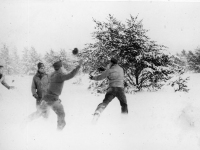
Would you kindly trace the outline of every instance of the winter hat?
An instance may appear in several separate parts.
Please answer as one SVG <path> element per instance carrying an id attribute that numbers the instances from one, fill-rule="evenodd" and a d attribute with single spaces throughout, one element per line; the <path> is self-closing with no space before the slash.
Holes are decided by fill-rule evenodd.
<path id="1" fill-rule="evenodd" d="M 112 62 L 110 63 L 117 64 L 118 62 L 118 60 L 117 59 L 113 57 L 113 59 L 112 57 L 110 61 Z"/>
<path id="2" fill-rule="evenodd" d="M 44 64 L 40 62 L 37 64 L 38 69 L 41 69 L 39 68 L 44 67 Z"/>
<path id="3" fill-rule="evenodd" d="M 62 61 L 61 60 L 56 62 L 53 64 L 54 69 L 57 70 L 61 68 L 62 66 Z"/>

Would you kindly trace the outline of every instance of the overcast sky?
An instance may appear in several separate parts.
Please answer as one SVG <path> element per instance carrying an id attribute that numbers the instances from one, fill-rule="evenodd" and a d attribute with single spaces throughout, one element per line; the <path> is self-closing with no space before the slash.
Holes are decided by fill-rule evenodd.
<path id="1" fill-rule="evenodd" d="M 149 30 L 148 36 L 153 40 L 168 47 L 170 52 L 179 52 L 184 49 L 187 50 L 193 50 L 200 46 L 200 2 L 175 1 L 97 1 L 73 1 L 75 2 L 64 0 L 24 0 L 1 0 L 0 5 L 0 45 L 5 44 L 11 48 L 15 47 L 20 52 L 26 47 L 28 48 L 32 46 L 39 52 L 43 54 L 51 49 L 58 51 L 61 49 L 69 50 L 75 47 L 82 49 L 86 43 L 91 43 L 91 34 L 94 30 L 95 24 L 93 18 L 100 21 L 105 21 L 110 13 L 119 20 L 125 23 L 125 19 L 129 19 L 130 15 L 137 16 L 138 14 L 139 20 L 143 20 L 143 24 L 145 29 Z"/>

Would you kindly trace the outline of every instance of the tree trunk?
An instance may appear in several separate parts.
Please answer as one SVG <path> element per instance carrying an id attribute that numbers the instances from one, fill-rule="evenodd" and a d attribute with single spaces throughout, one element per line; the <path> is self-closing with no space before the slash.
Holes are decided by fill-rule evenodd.
<path id="1" fill-rule="evenodd" d="M 136 85 L 139 85 L 139 75 L 137 74 L 135 75 L 136 81 Z"/>

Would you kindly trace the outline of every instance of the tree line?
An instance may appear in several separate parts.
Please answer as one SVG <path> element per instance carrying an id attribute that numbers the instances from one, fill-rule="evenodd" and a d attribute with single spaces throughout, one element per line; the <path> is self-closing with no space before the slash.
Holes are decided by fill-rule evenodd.
<path id="1" fill-rule="evenodd" d="M 186 71 L 194 72 L 196 73 L 200 73 L 200 48 L 197 47 L 196 49 L 192 51 L 192 50 L 187 51 L 183 50 L 179 53 L 176 54 L 175 59 L 176 63 L 183 67 Z"/>
<path id="2" fill-rule="evenodd" d="M 66 70 L 66 71 L 70 71 L 76 64 L 75 59 L 70 53 L 63 49 L 62 49 L 58 51 L 50 50 L 43 55 L 39 54 L 34 47 L 29 48 L 31 49 L 26 48 L 25 47 L 21 55 L 19 55 L 16 49 L 9 49 L 9 47 L 5 44 L 4 43 L 0 49 L 0 64 L 4 66 L 5 73 L 9 75 L 16 75 L 21 74 L 32 75 L 36 73 L 37 71 L 37 65 L 39 62 L 43 62 L 45 65 L 46 72 L 49 73 L 53 71 L 52 64 L 56 61 L 61 60 L 63 61 L 63 65 Z"/>

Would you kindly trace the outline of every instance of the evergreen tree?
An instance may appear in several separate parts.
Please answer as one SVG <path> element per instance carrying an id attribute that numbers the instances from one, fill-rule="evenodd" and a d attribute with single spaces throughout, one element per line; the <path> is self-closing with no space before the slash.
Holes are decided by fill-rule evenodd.
<path id="1" fill-rule="evenodd" d="M 1 56 L 1 62 L 4 67 L 6 75 L 7 74 L 11 74 L 12 72 L 11 59 L 10 55 L 9 50 L 6 44 L 5 43 L 1 49 L 0 58 Z"/>
<path id="2" fill-rule="evenodd" d="M 34 47 L 31 47 L 30 51 L 29 52 L 29 65 L 30 71 L 35 73 L 36 72 L 38 68 L 37 69 L 37 64 L 40 62 L 42 62 L 42 56 L 36 51 Z"/>
<path id="3" fill-rule="evenodd" d="M 200 48 L 196 48 L 195 50 L 191 51 L 191 50 L 187 52 L 184 50 L 179 54 L 177 54 L 176 63 L 183 67 L 183 69 L 184 67 L 186 71 L 190 71 L 199 73 L 200 71 Z"/>
<path id="4" fill-rule="evenodd" d="M 196 59 L 197 61 L 197 56 L 195 55 L 196 54 L 191 51 L 189 51 L 187 55 L 187 59 L 188 65 L 190 67 L 188 67 L 190 71 L 195 71 L 196 72 L 197 71 L 198 72 L 197 64 L 198 66 Z"/>
<path id="5" fill-rule="evenodd" d="M 34 47 L 30 47 L 32 48 L 30 50 L 26 48 L 24 49 L 22 57 L 23 71 L 24 74 L 31 74 L 29 75 L 35 74 L 37 70 L 37 66 L 38 62 L 42 62 L 42 56 L 39 54 L 37 52 Z"/>
<path id="6" fill-rule="evenodd" d="M 82 51 L 80 55 L 84 58 L 85 62 L 85 71 L 95 74 L 99 73 L 96 69 L 102 66 L 105 67 L 108 59 L 112 57 L 116 57 L 119 61 L 119 65 L 124 69 L 125 73 L 125 79 L 129 86 L 135 86 L 139 91 L 143 88 L 153 86 L 159 89 L 161 85 L 157 85 L 161 81 L 169 79 L 168 74 L 172 74 L 171 67 L 170 56 L 167 54 L 166 47 L 162 45 L 158 45 L 155 41 L 151 41 L 149 37 L 145 34 L 149 31 L 143 28 L 142 21 L 138 21 L 138 17 L 129 16 L 131 17 L 127 21 L 125 25 L 119 21 L 110 14 L 106 22 L 101 22 L 94 20 L 96 25 L 95 30 L 92 35 L 96 43 L 87 44 L 87 47 Z"/>
<path id="7" fill-rule="evenodd" d="M 11 61 L 12 59 L 11 65 L 13 69 L 12 72 L 14 74 L 20 74 L 22 71 L 21 65 L 22 67 L 21 63 L 22 64 L 19 56 L 17 52 L 17 50 L 14 50 L 11 56 Z"/>
<path id="8" fill-rule="evenodd" d="M 188 70 L 187 56 L 187 52 L 184 50 L 182 50 L 180 54 L 178 52 L 174 57 L 176 65 L 177 64 L 181 66 L 187 70 Z"/>
<path id="9" fill-rule="evenodd" d="M 193 68 L 194 71 L 199 73 L 200 71 L 200 48 L 199 48 L 195 49 L 195 50 L 193 59 L 190 59 L 190 61 L 188 61 L 190 67 Z M 190 57 L 192 57 L 191 55 Z"/>
<path id="10" fill-rule="evenodd" d="M 30 70 L 29 65 L 29 53 L 28 55 L 29 51 L 27 48 L 24 48 L 23 52 L 22 53 L 22 71 L 23 69 L 22 73 L 24 74 L 28 74 L 29 70 Z"/>

